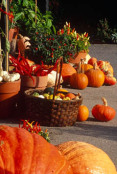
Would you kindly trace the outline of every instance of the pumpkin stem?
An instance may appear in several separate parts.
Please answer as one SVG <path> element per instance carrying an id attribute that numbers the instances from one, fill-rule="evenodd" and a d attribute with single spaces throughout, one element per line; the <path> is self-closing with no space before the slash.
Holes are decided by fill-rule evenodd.
<path id="1" fill-rule="evenodd" d="M 93 66 L 94 70 L 98 69 L 97 68 L 97 63 L 95 62 Z"/>
<path id="2" fill-rule="evenodd" d="M 81 73 L 81 62 L 79 62 L 77 68 L 77 73 Z"/>
<path id="3" fill-rule="evenodd" d="M 108 106 L 106 98 L 102 97 L 102 99 L 104 106 Z"/>

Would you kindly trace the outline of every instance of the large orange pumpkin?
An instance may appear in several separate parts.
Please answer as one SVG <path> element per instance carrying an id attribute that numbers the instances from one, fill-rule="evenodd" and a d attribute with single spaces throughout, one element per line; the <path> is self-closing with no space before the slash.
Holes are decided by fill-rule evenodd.
<path id="1" fill-rule="evenodd" d="M 74 141 L 70 141 L 61 144 L 57 146 L 58 150 L 63 154 L 70 163 L 73 170 L 73 174 L 117 174 L 116 169 L 114 164 L 107 154 L 102 150 L 90 144 L 83 142 Z"/>
<path id="2" fill-rule="evenodd" d="M 61 72 L 64 82 L 69 83 L 70 76 L 75 73 L 76 73 L 76 71 L 74 67 L 73 67 L 68 63 L 63 63 L 62 68 L 62 72 Z"/>
<path id="3" fill-rule="evenodd" d="M 32 134 L 30 133 L 26 130 L 22 128 L 13 128 L 6 126 L 2 125 L 4 126 L 0 126 L 0 174 L 73 174 L 70 166 L 65 159 L 57 149 L 56 147 L 46 141 L 45 139 L 38 135 L 34 133 Z"/>
<path id="4" fill-rule="evenodd" d="M 99 69 L 96 68 L 96 64 L 94 64 L 94 68 L 90 69 L 84 73 L 87 75 L 88 79 L 88 86 L 93 87 L 99 87 L 103 85 L 104 84 L 105 76 L 103 72 Z"/>

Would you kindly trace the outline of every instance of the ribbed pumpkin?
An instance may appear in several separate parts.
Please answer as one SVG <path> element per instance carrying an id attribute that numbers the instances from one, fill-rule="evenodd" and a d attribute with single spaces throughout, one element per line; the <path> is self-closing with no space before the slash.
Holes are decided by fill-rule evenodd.
<path id="1" fill-rule="evenodd" d="M 72 88 L 81 89 L 85 89 L 87 87 L 88 83 L 88 79 L 86 75 L 82 72 L 81 67 L 81 62 L 79 62 L 79 64 L 78 71 L 70 76 L 70 85 Z"/>
<path id="2" fill-rule="evenodd" d="M 95 105 L 92 109 L 92 114 L 97 120 L 102 121 L 109 121 L 113 119 L 115 117 L 116 113 L 115 109 L 109 106 L 108 107 L 107 100 L 103 97 L 102 96 L 103 105 L 99 104 Z"/>
<path id="3" fill-rule="evenodd" d="M 93 66 L 89 64 L 82 64 L 81 67 L 84 71 L 85 72 L 88 70 L 93 68 Z"/>
<path id="4" fill-rule="evenodd" d="M 32 134 L 22 128 L 13 128 L 6 126 L 0 126 L 0 174 L 73 174 L 70 166 L 65 159 L 57 149 L 56 147 L 46 141 L 45 139 L 38 135 L 34 133 Z"/>
<path id="5" fill-rule="evenodd" d="M 95 66 L 91 69 L 90 69 L 84 73 L 87 75 L 88 79 L 88 86 L 93 87 L 99 87 L 103 85 L 104 84 L 105 76 L 104 74 L 100 69 L 96 68 L 96 64 L 93 65 Z"/>
<path id="6" fill-rule="evenodd" d="M 76 71 L 74 67 L 73 67 L 68 63 L 63 63 L 62 68 L 62 72 L 61 72 L 63 79 L 65 83 L 69 83 L 70 76 L 75 73 L 76 73 Z"/>
<path id="7" fill-rule="evenodd" d="M 90 144 L 83 142 L 74 141 L 70 141 L 61 144 L 57 146 L 58 150 L 63 154 L 70 163 L 73 170 L 73 174 L 117 174 L 116 169 L 114 164 L 107 154 L 102 150 Z"/>

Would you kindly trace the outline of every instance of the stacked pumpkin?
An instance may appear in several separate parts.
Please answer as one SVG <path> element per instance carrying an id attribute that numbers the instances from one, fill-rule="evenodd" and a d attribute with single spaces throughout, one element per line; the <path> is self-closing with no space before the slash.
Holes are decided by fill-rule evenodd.
<path id="1" fill-rule="evenodd" d="M 22 128 L 13 128 L 8 126 L 2 125 L 4 126 L 0 126 L 0 173 L 3 174 L 39 174 L 96 174 L 94 173 L 103 174 L 117 174 L 114 164 L 106 153 L 100 149 L 92 145 L 86 143 L 80 142 L 75 142 L 73 141 L 60 144 L 56 147 L 48 142 L 43 138 L 39 135 L 35 133 L 30 133 L 26 130 Z"/>
<path id="2" fill-rule="evenodd" d="M 67 64 L 63 64 L 62 76 L 65 83 L 70 84 L 71 87 L 73 88 L 80 89 L 84 89 L 88 86 L 93 87 L 99 87 L 103 85 L 114 85 L 116 83 L 116 79 L 113 75 L 113 68 L 110 64 L 109 62 L 100 60 L 99 61 L 95 58 L 93 57 L 88 60 L 87 65 L 85 62 L 85 64 L 80 62 L 81 65 L 77 65 L 79 66 L 75 68 L 71 66 L 73 65 Z M 76 70 L 77 68 L 77 72 Z"/>

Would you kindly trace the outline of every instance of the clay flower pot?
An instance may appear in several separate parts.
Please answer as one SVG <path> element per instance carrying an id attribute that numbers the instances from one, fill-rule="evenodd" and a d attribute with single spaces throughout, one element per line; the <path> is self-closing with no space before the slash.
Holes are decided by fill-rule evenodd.
<path id="1" fill-rule="evenodd" d="M 70 57 L 69 62 L 70 63 L 74 64 L 78 64 L 79 63 L 81 59 L 85 59 L 87 55 L 87 52 L 83 51 L 80 52 L 75 54 L 74 58 L 72 57 Z"/>
<path id="2" fill-rule="evenodd" d="M 48 76 L 32 76 L 34 80 L 34 81 L 28 76 L 23 75 L 22 77 L 21 75 L 21 84 L 22 88 L 35 88 L 42 89 L 46 87 L 47 85 Z"/>
<path id="3" fill-rule="evenodd" d="M 17 105 L 19 95 L 18 95 L 20 90 L 21 80 L 20 78 L 18 81 L 10 82 L 0 82 L 0 118 L 6 118 L 10 116 L 13 116 L 14 111 L 15 113 L 16 107 L 16 103 Z"/>

